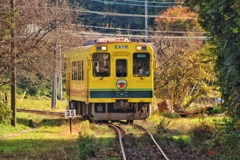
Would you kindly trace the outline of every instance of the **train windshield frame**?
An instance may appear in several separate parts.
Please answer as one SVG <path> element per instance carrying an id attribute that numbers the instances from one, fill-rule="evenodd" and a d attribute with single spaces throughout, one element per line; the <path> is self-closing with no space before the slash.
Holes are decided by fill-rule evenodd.
<path id="1" fill-rule="evenodd" d="M 110 75 L 110 71 L 111 73 L 110 68 L 111 68 L 110 65 L 110 54 L 106 52 L 99 53 L 99 52 L 97 53 L 93 53 L 92 68 L 92 72 L 94 77 L 109 77 Z"/>
<path id="2" fill-rule="evenodd" d="M 150 76 L 150 54 L 145 52 L 141 53 L 138 52 L 133 54 L 133 76 L 136 77 L 146 77 Z"/>

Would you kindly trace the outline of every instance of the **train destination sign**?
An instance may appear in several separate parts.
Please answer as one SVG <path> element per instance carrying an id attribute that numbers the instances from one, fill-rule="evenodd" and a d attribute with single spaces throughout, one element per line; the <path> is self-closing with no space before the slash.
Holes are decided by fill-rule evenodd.
<path id="1" fill-rule="evenodd" d="M 128 45 L 115 45 L 115 49 L 128 49 Z"/>

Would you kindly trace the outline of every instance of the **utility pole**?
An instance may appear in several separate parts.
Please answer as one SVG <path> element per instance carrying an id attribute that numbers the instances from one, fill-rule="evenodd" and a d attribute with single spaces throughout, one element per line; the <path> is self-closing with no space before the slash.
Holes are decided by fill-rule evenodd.
<path id="1" fill-rule="evenodd" d="M 11 45 L 10 49 L 11 55 L 11 76 L 10 80 L 11 86 L 11 105 L 12 115 L 11 124 L 12 126 L 16 127 L 16 59 L 15 42 L 15 12 L 14 14 L 15 6 L 15 2 L 14 0 L 10 0 L 10 6 L 12 14 L 11 21 Z"/>
<path id="2" fill-rule="evenodd" d="M 61 26 L 60 22 L 58 22 L 57 33 L 57 38 L 58 36 L 57 41 L 57 48 L 56 46 L 57 50 L 57 53 L 59 57 L 59 63 L 58 72 L 59 70 L 58 76 L 59 74 L 58 81 L 58 92 L 57 97 L 60 101 L 62 98 L 62 64 L 61 49 L 61 39 L 59 35 L 60 35 L 61 30 Z"/>
<path id="3" fill-rule="evenodd" d="M 52 109 L 56 108 L 56 86 L 57 82 L 56 67 L 56 48 L 53 53 L 53 72 L 52 87 L 52 103 L 51 107 Z"/>
<path id="4" fill-rule="evenodd" d="M 148 13 L 148 0 L 145 0 L 145 31 L 146 39 L 145 40 L 147 44 L 148 38 L 148 34 L 147 27 Z"/>

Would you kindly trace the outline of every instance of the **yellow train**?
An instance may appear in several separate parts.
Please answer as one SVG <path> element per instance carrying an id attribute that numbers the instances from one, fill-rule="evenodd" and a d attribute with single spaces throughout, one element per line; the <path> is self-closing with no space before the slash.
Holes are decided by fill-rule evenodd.
<path id="1" fill-rule="evenodd" d="M 147 44 L 135 42 L 131 42 L 125 38 L 101 38 L 94 40 L 90 40 L 86 42 L 80 47 L 66 54 L 66 92 L 69 105 L 68 104 L 69 109 L 76 109 L 77 114 L 87 118 L 103 121 L 110 121 L 125 120 L 131 124 L 134 120 L 142 120 L 147 118 L 151 113 L 151 104 L 153 100 L 154 90 L 153 58 L 153 50 L 151 46 Z"/>

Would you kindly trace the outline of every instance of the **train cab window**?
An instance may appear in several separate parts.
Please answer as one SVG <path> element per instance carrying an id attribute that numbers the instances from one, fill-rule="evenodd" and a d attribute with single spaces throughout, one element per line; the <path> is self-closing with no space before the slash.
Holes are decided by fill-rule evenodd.
<path id="1" fill-rule="evenodd" d="M 127 60 L 125 59 L 117 59 L 116 62 L 116 76 L 119 77 L 127 77 Z"/>
<path id="2" fill-rule="evenodd" d="M 93 68 L 92 72 L 94 77 L 106 77 L 110 76 L 110 54 L 108 53 L 94 53 L 93 56 L 93 60 L 92 64 Z"/>
<path id="3" fill-rule="evenodd" d="M 134 53 L 133 56 L 133 75 L 136 76 L 150 76 L 150 54 L 148 53 Z"/>

